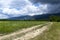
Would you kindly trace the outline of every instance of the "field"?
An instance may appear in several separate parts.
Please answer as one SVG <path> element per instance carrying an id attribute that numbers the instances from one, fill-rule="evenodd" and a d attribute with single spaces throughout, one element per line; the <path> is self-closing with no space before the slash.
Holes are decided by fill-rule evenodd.
<path id="1" fill-rule="evenodd" d="M 7 39 L 7 40 L 9 39 L 9 40 L 14 40 L 16 38 L 16 40 L 20 39 L 22 37 L 22 39 L 21 40 L 24 39 L 27 40 L 28 38 L 30 38 L 29 40 L 60 40 L 60 22 L 49 22 L 49 23 L 47 21 L 0 21 L 0 34 L 9 34 L 2 38 L 1 38 L 4 39 L 4 40 Z M 24 28 L 28 28 L 33 26 L 35 27 L 35 25 L 46 24 L 44 25 L 40 28 L 40 26 L 39 27 L 37 26 L 37 28 L 34 29 L 34 30 L 32 29 L 32 30 L 28 30 L 28 31 L 25 30 L 22 32 L 22 34 L 19 33 L 20 31 L 17 30 L 20 30 Z M 10 35 L 9 33 L 12 33 L 13 35 Z M 52 23 L 52 25 L 49 26 L 49 24 L 51 24 Z M 45 30 L 46 28 L 48 28 L 48 30 Z M 36 32 L 37 34 L 40 34 L 36 36 Z M 11 32 L 15 32 L 15 34 Z M 18 32 L 15 32 L 15 31 L 18 31 Z M 30 37 L 33 37 L 33 38 L 30 38 Z M 35 37 L 33 37 L 35 35 Z M 37 31 L 40 30 L 40 31 Z M 44 31 L 41 31 L 44 30 Z M 41 32 L 41 33 L 38 32 Z M 30 36 L 30 37 L 27 36 Z M 9 36 L 7 37 L 7 36 Z M 4 38 L 6 38 L 4 39 Z M 7 39 L 7 38 L 9 38 Z M 47 23 L 47 24 L 46 23 Z M 26 32 L 25 31 L 26 31 Z M 17 34 L 18 33 L 18 34 Z M 31 34 L 30 33 L 31 33 Z M 32 36 L 33 35 L 33 36 Z"/>
<path id="2" fill-rule="evenodd" d="M 30 40 L 60 40 L 60 22 L 54 22 L 53 24 L 48 31 L 46 31 L 40 35 L 39 35 L 36 37 Z"/>
<path id="3" fill-rule="evenodd" d="M 45 23 L 45 21 L 0 21 L 0 34 L 8 34 L 14 32 L 18 30 L 22 30 L 21 29 L 30 27 L 41 24 Z"/>

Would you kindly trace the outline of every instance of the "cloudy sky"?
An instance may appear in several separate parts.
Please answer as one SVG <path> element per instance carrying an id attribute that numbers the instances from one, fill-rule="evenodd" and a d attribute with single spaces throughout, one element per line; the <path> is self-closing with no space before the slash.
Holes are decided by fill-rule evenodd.
<path id="1" fill-rule="evenodd" d="M 25 15 L 31 15 L 31 16 L 35 15 L 39 15 L 47 13 L 56 13 L 60 12 L 60 0 L 0 0 L 0 19 L 5 18 L 15 17 Z"/>

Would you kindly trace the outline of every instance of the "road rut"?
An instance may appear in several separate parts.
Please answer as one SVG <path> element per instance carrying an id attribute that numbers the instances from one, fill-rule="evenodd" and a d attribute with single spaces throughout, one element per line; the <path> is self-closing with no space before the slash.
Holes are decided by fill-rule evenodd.
<path id="1" fill-rule="evenodd" d="M 11 34 L 0 37 L 0 40 L 29 40 L 30 38 L 34 38 L 35 37 L 41 33 L 48 28 L 46 27 L 50 25 L 53 23 L 46 23 L 46 24 L 34 26 L 30 28 L 20 30 L 20 31 L 15 32 Z M 38 28 L 41 26 L 44 26 L 42 28 Z"/>

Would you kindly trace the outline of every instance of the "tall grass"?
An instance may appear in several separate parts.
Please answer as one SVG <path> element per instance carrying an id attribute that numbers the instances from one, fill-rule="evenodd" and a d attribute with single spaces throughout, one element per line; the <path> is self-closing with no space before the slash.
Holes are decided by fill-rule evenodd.
<path id="1" fill-rule="evenodd" d="M 38 25 L 46 22 L 36 21 L 0 21 L 0 34 L 6 34 L 14 32 L 23 28 L 26 28 L 36 25 Z"/>
<path id="2" fill-rule="evenodd" d="M 30 40 L 60 40 L 60 22 L 53 22 L 55 23 L 51 26 L 50 30 L 46 31 L 40 35 Z"/>

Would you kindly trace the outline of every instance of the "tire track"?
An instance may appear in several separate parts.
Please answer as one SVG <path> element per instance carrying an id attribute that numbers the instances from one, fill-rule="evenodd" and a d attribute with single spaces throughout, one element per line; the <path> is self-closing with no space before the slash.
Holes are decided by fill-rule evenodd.
<path id="1" fill-rule="evenodd" d="M 46 25 L 41 28 L 40 28 L 36 30 L 31 31 L 33 32 L 29 32 L 22 36 L 18 38 L 14 39 L 15 40 L 28 40 L 37 36 L 44 32 L 44 31 L 48 29 L 48 26 L 51 26 L 52 23 L 50 23 Z"/>
<path id="2" fill-rule="evenodd" d="M 10 34 L 3 36 L 0 37 L 0 40 L 12 40 L 23 35 L 28 32 L 33 30 L 45 24 L 40 24 L 42 25 L 33 26 L 33 27 L 20 30 L 11 34 Z"/>
<path id="3" fill-rule="evenodd" d="M 27 39 L 27 37 L 29 37 L 29 35 L 32 35 L 33 34 L 33 36 L 30 36 L 30 37 L 33 37 L 34 36 L 34 37 L 38 35 L 34 35 L 43 29 L 39 29 L 41 27 L 50 24 L 50 22 L 49 23 L 45 23 L 45 24 L 37 25 L 37 26 L 34 26 L 30 28 L 23 29 L 8 35 L 2 36 L 2 37 L 0 37 L 0 40 L 24 40 L 25 39 L 25 40 L 31 39 L 29 38 Z M 21 38 L 24 38 L 24 39 Z M 26 35 L 26 36 L 25 35 Z M 27 36 L 28 35 L 28 36 Z"/>

